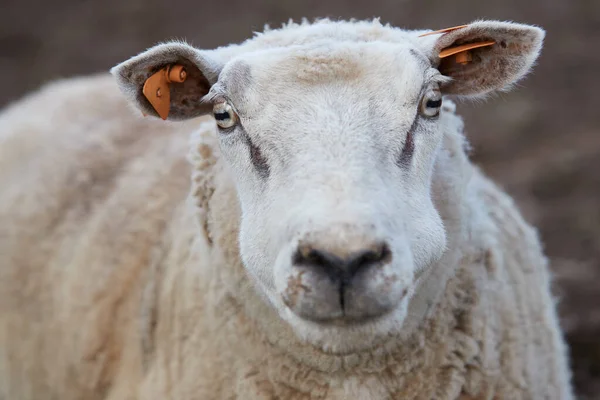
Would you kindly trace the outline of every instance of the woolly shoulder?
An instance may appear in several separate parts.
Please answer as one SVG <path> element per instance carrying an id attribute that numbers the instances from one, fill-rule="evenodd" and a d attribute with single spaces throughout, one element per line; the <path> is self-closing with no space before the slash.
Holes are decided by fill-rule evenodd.
<path id="1" fill-rule="evenodd" d="M 115 195 L 116 188 L 129 177 L 137 177 L 137 182 L 165 179 L 166 171 L 176 167 L 182 177 L 180 185 L 189 187 L 189 169 L 185 159 L 190 128 L 195 123 L 166 123 L 148 118 L 130 109 L 111 76 L 105 74 L 96 76 L 63 80 L 46 85 L 38 91 L 15 102 L 0 114 L 0 188 L 0 207 L 7 212 L 0 214 L 0 222 L 24 229 L 29 225 L 16 220 L 15 210 L 19 210 L 22 218 L 35 218 L 36 225 L 47 219 L 58 218 L 76 209 L 95 206 Z M 123 185 L 123 194 L 127 193 L 127 187 Z"/>
<path id="2" fill-rule="evenodd" d="M 503 378 L 502 387 L 509 393 L 526 389 L 528 393 L 535 393 L 535 398 L 551 398 L 572 399 L 569 383 L 570 377 L 566 362 L 567 348 L 562 335 L 559 321 L 555 312 L 556 300 L 552 294 L 551 270 L 544 252 L 540 236 L 520 212 L 518 204 L 488 179 L 479 174 L 479 194 L 490 221 L 488 233 L 493 237 L 495 245 L 487 250 L 485 264 L 488 278 L 486 292 L 489 306 L 496 310 L 487 314 L 497 316 L 487 321 L 489 330 L 494 331 L 500 344 L 498 351 Z"/>

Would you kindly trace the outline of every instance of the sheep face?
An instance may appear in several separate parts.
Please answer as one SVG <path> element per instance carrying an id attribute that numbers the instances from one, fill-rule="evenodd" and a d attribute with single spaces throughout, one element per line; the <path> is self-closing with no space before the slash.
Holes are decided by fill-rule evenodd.
<path id="1" fill-rule="evenodd" d="M 179 42 L 158 45 L 112 69 L 123 93 L 147 114 L 158 114 L 141 92 L 149 77 L 167 65 L 180 64 L 187 70 L 187 80 L 172 82 L 167 99 L 162 102 L 161 115 L 175 121 L 213 112 L 223 163 L 234 181 L 241 208 L 239 239 L 241 259 L 257 290 L 302 339 L 330 352 L 349 352 L 372 347 L 382 339 L 403 332 L 409 303 L 421 276 L 441 258 L 447 243 L 444 224 L 431 198 L 432 170 L 443 134 L 442 94 L 478 96 L 508 87 L 528 72 L 540 51 L 545 31 L 532 26 L 494 21 L 479 21 L 465 27 L 423 37 L 420 32 L 403 31 L 373 23 L 325 22 L 269 32 L 237 47 L 203 51 Z M 458 57 L 441 60 L 439 52 L 470 46 L 476 47 Z"/>
<path id="2" fill-rule="evenodd" d="M 271 50 L 253 53 L 227 64 L 209 94 L 213 104 L 222 154 L 235 180 L 242 211 L 240 246 L 242 260 L 261 291 L 300 335 L 328 346 L 339 344 L 346 331 L 384 333 L 401 327 L 417 277 L 442 256 L 446 242 L 442 221 L 432 202 L 430 191 L 433 164 L 442 136 L 439 114 L 442 100 L 439 87 L 444 78 L 419 53 L 407 46 L 371 43 Z"/>

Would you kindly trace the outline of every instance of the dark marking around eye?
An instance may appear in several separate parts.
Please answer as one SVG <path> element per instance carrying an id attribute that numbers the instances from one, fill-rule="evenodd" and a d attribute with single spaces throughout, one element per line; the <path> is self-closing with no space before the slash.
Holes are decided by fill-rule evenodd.
<path id="1" fill-rule="evenodd" d="M 260 176 L 264 179 L 268 178 L 270 174 L 270 168 L 266 159 L 263 155 L 259 148 L 252 142 L 248 136 L 246 136 L 246 142 L 249 148 L 250 156 L 253 165 L 256 170 Z"/>
<path id="2" fill-rule="evenodd" d="M 441 106 L 442 102 L 442 100 L 440 99 L 438 100 L 428 100 L 426 103 L 426 107 L 431 108 L 437 108 Z"/>
<path id="3" fill-rule="evenodd" d="M 220 121 L 230 119 L 230 116 L 228 112 L 225 112 L 221 113 L 214 113 L 214 115 L 215 119 Z"/>
<path id="4" fill-rule="evenodd" d="M 414 151 L 415 147 L 414 138 L 414 132 L 416 128 L 418 121 L 418 115 L 413 122 L 410 128 L 407 133 L 404 145 L 401 153 L 397 161 L 397 165 L 403 168 L 409 168 L 410 164 Z"/>

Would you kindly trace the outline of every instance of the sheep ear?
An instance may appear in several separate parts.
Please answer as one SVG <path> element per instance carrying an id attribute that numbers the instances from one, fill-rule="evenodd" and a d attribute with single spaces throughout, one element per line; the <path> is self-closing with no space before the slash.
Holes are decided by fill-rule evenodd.
<path id="1" fill-rule="evenodd" d="M 478 21 L 471 24 L 426 33 L 419 36 L 428 43 L 430 57 L 434 66 L 444 75 L 453 78 L 442 89 L 443 93 L 471 97 L 480 96 L 495 90 L 507 90 L 530 71 L 540 53 L 546 32 L 541 28 L 523 24 L 495 21 Z"/>
<path id="2" fill-rule="evenodd" d="M 172 42 L 158 45 L 112 68 L 110 72 L 116 79 L 120 89 L 130 101 L 146 115 L 158 116 L 165 120 L 183 120 L 199 116 L 210 111 L 212 107 L 203 99 L 217 79 L 222 67 L 221 63 L 209 57 L 208 52 L 202 51 L 183 43 Z"/>

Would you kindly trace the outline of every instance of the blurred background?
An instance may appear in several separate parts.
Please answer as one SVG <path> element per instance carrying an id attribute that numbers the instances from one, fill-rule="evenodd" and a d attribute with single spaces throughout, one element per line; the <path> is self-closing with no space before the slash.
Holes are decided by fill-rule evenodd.
<path id="1" fill-rule="evenodd" d="M 324 17 L 367 19 L 380 16 L 382 22 L 409 29 L 431 28 L 436 29 L 467 23 L 475 19 L 500 19 L 539 25 L 547 30 L 545 46 L 534 72 L 510 93 L 497 96 L 482 104 L 463 104 L 458 107 L 466 121 L 467 135 L 474 148 L 472 158 L 514 197 L 528 221 L 539 227 L 555 276 L 555 293 L 560 299 L 559 310 L 570 348 L 575 384 L 581 399 L 600 399 L 600 169 L 600 4 L 600 0 L 514 0 L 492 1 L 468 0 L 293 0 L 230 0 L 226 1 L 190 0 L 1 0 L 0 5 L 0 108 L 49 80 L 104 71 L 160 41 L 177 38 L 186 40 L 199 48 L 210 48 L 244 40 L 267 24 L 275 28 L 289 19 Z"/>

